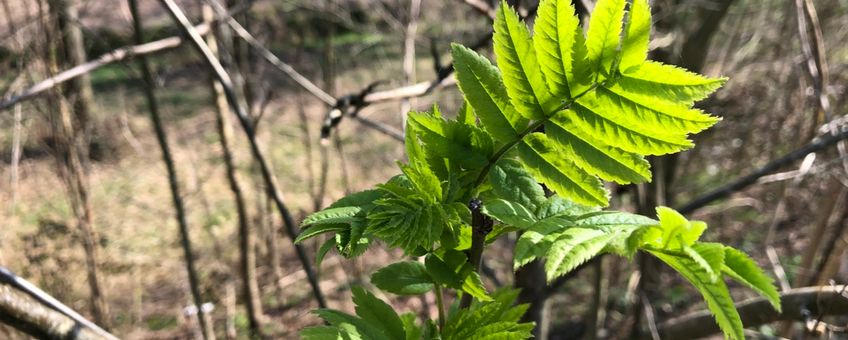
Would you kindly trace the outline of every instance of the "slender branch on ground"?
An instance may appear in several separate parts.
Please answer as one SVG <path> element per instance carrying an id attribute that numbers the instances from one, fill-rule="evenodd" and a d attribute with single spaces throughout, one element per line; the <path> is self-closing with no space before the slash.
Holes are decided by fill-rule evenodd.
<path id="1" fill-rule="evenodd" d="M 205 63 L 213 72 L 223 87 L 228 102 L 235 112 L 241 126 L 248 139 L 253 157 L 258 164 L 268 192 L 273 200 L 278 211 L 283 219 L 286 231 L 292 242 L 297 236 L 296 224 L 282 197 L 277 180 L 271 169 L 268 161 L 258 143 L 253 126 L 244 107 L 242 107 L 234 91 L 231 79 L 219 61 L 211 52 L 206 44 L 177 4 L 172 0 L 159 0 L 163 5 L 177 24 L 183 33 L 189 37 L 192 44 L 202 56 Z M 326 302 L 318 284 L 318 279 L 312 267 L 310 260 L 305 251 L 300 245 L 294 244 L 295 250 L 312 288 L 313 294 L 320 308 L 326 308 Z"/>
<path id="2" fill-rule="evenodd" d="M 781 293 L 782 314 L 775 311 L 768 301 L 763 298 L 755 298 L 735 304 L 742 321 L 746 327 L 753 327 L 771 322 L 784 320 L 799 321 L 805 321 L 812 316 L 841 315 L 848 315 L 848 298 L 844 291 L 846 286 L 814 286 L 794 289 Z M 710 312 L 705 310 L 696 312 L 669 320 L 659 325 L 657 331 L 662 339 L 688 339 L 704 337 L 721 331 Z M 651 339 L 651 334 L 641 334 L 641 339 Z"/>

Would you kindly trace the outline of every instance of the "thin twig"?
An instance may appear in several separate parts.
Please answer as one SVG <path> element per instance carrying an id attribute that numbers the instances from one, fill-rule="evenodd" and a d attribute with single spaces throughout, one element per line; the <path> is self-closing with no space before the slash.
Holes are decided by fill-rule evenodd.
<path id="1" fill-rule="evenodd" d="M 717 200 L 724 198 L 749 186 L 756 183 L 758 179 L 774 172 L 781 168 L 807 156 L 808 154 L 820 151 L 833 145 L 844 139 L 848 139 L 848 128 L 838 133 L 826 135 L 816 139 L 798 149 L 784 155 L 747 175 L 743 176 L 705 194 L 695 198 L 677 209 L 681 214 L 689 214 Z"/>
<path id="2" fill-rule="evenodd" d="M 0 110 L 4 110 L 16 104 L 42 94 L 46 91 L 58 85 L 76 78 L 90 73 L 95 70 L 113 63 L 137 56 L 145 55 L 164 51 L 178 47 L 183 43 L 183 38 L 176 36 L 170 37 L 147 43 L 130 46 L 122 47 L 106 53 L 95 59 L 68 69 L 49 78 L 43 80 L 16 94 L 7 96 L 0 102 Z M 209 33 L 211 26 L 204 24 L 193 27 L 197 32 L 202 35 Z M 248 9 L 248 6 L 240 6 L 230 11 L 228 17 L 242 12 Z"/>
<path id="3" fill-rule="evenodd" d="M 276 178 L 271 169 L 269 163 L 259 145 L 251 122 L 244 107 L 240 105 L 232 85 L 232 81 L 228 74 L 218 60 L 211 52 L 206 44 L 177 4 L 172 0 L 160 0 L 185 35 L 189 37 L 193 45 L 203 57 L 207 65 L 213 72 L 223 87 L 228 101 L 235 112 L 240 124 L 248 139 L 253 155 L 259 166 L 267 190 L 270 194 L 284 222 L 288 236 L 293 242 L 297 236 L 295 221 L 283 200 Z M 305 251 L 300 245 L 294 244 L 295 249 L 302 266 L 307 274 L 308 280 L 312 288 L 314 296 L 321 308 L 326 308 L 326 302 L 318 284 L 317 278 L 312 267 L 310 260 Z"/>
<path id="4" fill-rule="evenodd" d="M 146 56 L 140 56 L 137 60 L 144 81 L 143 88 L 157 140 L 162 154 L 162 159 L 166 166 L 169 187 L 174 207 L 184 255 L 189 282 L 189 288 L 191 292 L 194 304 L 198 311 L 197 315 L 203 338 L 207 340 L 214 339 L 214 332 L 212 326 L 205 317 L 207 313 L 202 307 L 203 301 L 200 289 L 200 284 L 193 253 L 187 215 L 184 202 L 181 195 L 178 174 L 173 156 L 169 145 L 167 133 L 164 127 L 155 94 L 156 84 Z M 137 0 L 129 0 L 130 11 L 133 18 L 134 38 L 137 44 L 143 41 L 143 25 L 139 12 Z"/>
<path id="5" fill-rule="evenodd" d="M 0 266 L 0 284 L 7 285 L 28 295 L 47 308 L 54 310 L 71 319 L 75 323 L 89 329 L 102 338 L 117 340 L 118 338 L 99 327 L 59 301 L 26 280 L 16 275 L 7 268 Z M 10 306 L 20 305 L 11 299 L 17 299 L 12 292 L 0 290 L 0 310 L 0 320 L 5 320 L 6 315 L 15 317 L 2 307 L 7 305 L 3 301 L 11 302 Z M 58 319 L 54 316 L 44 317 L 45 312 L 39 310 L 38 306 L 29 306 L 28 308 L 15 311 L 22 316 L 33 317 L 42 320 L 47 323 L 52 319 Z M 46 334 L 53 334 L 50 332 L 61 331 L 57 329 L 45 327 L 45 329 L 39 329 Z M 55 335 L 68 336 L 74 331 L 79 332 L 76 326 L 73 330 L 68 329 L 68 334 L 54 334 Z"/>

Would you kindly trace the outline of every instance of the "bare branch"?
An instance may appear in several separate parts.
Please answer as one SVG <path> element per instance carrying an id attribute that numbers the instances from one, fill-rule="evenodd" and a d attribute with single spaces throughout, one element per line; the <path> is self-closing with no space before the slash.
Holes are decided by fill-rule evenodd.
<path id="1" fill-rule="evenodd" d="M 735 307 L 738 311 L 743 323 L 747 328 L 781 320 L 806 321 L 812 317 L 830 315 L 848 315 L 848 297 L 844 293 L 846 286 L 842 286 L 818 286 L 793 289 L 781 294 L 781 304 L 783 312 L 779 313 L 773 309 L 767 300 L 763 298 L 757 298 L 737 303 Z M 720 329 L 709 311 L 704 310 L 669 320 L 659 325 L 658 333 L 662 339 L 690 339 L 703 337 L 720 332 Z M 651 339 L 650 334 L 642 334 L 641 339 Z"/>
<path id="2" fill-rule="evenodd" d="M 492 20 L 495 20 L 496 14 L 495 9 L 486 1 L 482 0 L 464 0 L 462 1 L 471 7 L 478 12 L 486 16 Z"/>
<path id="3" fill-rule="evenodd" d="M 815 139 L 809 143 L 771 162 L 749 174 L 733 181 L 694 199 L 677 209 L 681 214 L 688 214 L 717 200 L 723 198 L 741 190 L 757 182 L 759 178 L 768 175 L 781 168 L 807 156 L 808 154 L 820 151 L 833 145 L 844 139 L 848 139 L 848 129 L 835 134 L 828 134 L 822 137 Z"/>
<path id="4" fill-rule="evenodd" d="M 0 266 L 0 322 L 5 323 L 19 330 L 36 337 L 43 338 L 72 339 L 104 339 L 117 340 L 117 338 L 86 319 L 51 296 L 24 279 L 19 277 L 4 267 Z"/>
<path id="5" fill-rule="evenodd" d="M 76 78 L 90 73 L 104 66 L 131 58 L 135 56 L 151 54 L 168 50 L 178 47 L 183 43 L 183 38 L 174 36 L 146 43 L 137 45 L 122 47 L 102 55 L 98 58 L 76 66 L 59 73 L 52 77 L 43 80 L 16 94 L 11 94 L 3 98 L 0 102 L 0 110 L 4 110 L 16 104 L 42 94 L 46 91 L 58 85 Z M 197 32 L 202 35 L 209 33 L 211 27 L 207 24 L 203 24 L 193 27 Z M 229 12 L 229 17 L 247 10 L 249 6 L 240 6 Z"/>
<path id="6" fill-rule="evenodd" d="M 265 157 L 258 143 L 252 123 L 245 109 L 240 103 L 237 97 L 230 77 L 219 61 L 210 50 L 208 46 L 177 4 L 172 0 L 159 0 L 163 5 L 178 25 L 182 32 L 190 38 L 192 44 L 202 56 L 204 61 L 214 74 L 223 87 L 228 102 L 235 112 L 240 124 L 248 139 L 254 159 L 257 161 L 268 192 L 273 200 L 278 211 L 283 219 L 286 231 L 292 242 L 297 238 L 297 231 L 294 219 L 283 200 L 282 194 L 279 190 L 278 182 L 271 169 L 268 161 Z M 318 280 L 312 267 L 310 260 L 305 251 L 300 245 L 295 243 L 294 247 L 302 266 L 305 270 L 315 298 L 321 308 L 326 308 L 326 302 L 318 284 Z"/>

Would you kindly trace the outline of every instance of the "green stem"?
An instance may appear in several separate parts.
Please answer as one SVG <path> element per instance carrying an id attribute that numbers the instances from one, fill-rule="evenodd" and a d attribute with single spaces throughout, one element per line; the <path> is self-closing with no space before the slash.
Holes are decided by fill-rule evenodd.
<path id="1" fill-rule="evenodd" d="M 438 311 L 438 325 L 440 330 L 443 330 L 445 321 L 445 312 L 443 300 L 443 294 L 441 284 L 435 284 L 435 293 Z"/>
<path id="2" fill-rule="evenodd" d="M 505 154 L 521 141 L 528 135 L 533 132 L 546 123 L 558 112 L 569 108 L 580 98 L 597 88 L 601 84 L 597 83 L 593 83 L 590 87 L 562 103 L 558 108 L 554 110 L 552 114 L 544 118 L 533 123 L 520 133 L 518 134 L 517 138 L 501 147 L 488 161 L 486 165 L 481 171 L 474 183 L 472 188 L 475 190 L 483 183 L 491 169 L 500 159 Z"/>

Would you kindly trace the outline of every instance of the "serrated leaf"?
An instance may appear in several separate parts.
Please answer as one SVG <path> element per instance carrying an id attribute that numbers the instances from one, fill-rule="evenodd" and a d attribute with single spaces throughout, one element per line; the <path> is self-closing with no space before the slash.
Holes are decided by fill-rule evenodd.
<path id="1" fill-rule="evenodd" d="M 638 121 L 637 117 L 629 116 L 623 109 L 626 104 L 606 95 L 598 94 L 601 92 L 591 92 L 578 99 L 566 114 L 561 114 L 557 124 L 570 131 L 581 130 L 606 142 L 610 145 L 626 151 L 646 155 L 660 155 L 678 152 L 693 147 L 692 142 L 686 138 L 685 132 L 670 133 L 656 128 L 652 128 Z"/>
<path id="2" fill-rule="evenodd" d="M 545 200 L 545 196 L 543 191 L 531 174 L 524 169 L 520 162 L 510 159 L 501 159 L 491 170 L 488 177 L 490 183 L 495 194 L 507 201 L 517 203 L 527 208 L 531 213 L 537 209 L 538 205 L 542 204 Z"/>
<path id="3" fill-rule="evenodd" d="M 538 180 L 546 185 L 555 192 L 576 202 L 588 205 L 606 206 L 608 202 L 607 193 L 598 179 L 577 167 L 567 159 L 561 157 L 561 152 L 556 148 L 556 144 L 550 140 L 545 134 L 533 133 L 526 137 L 523 142 L 517 145 L 518 152 L 528 171 Z"/>
<path id="4" fill-rule="evenodd" d="M 413 313 L 403 313 L 400 317 L 403 324 L 404 330 L 406 334 L 406 340 L 419 340 L 423 338 L 424 334 L 424 329 L 416 324 L 415 322 L 417 315 Z"/>
<path id="5" fill-rule="evenodd" d="M 684 246 L 691 246 L 696 242 L 707 228 L 706 222 L 698 221 L 690 221 L 673 209 L 659 205 L 656 210 L 660 225 L 656 228 L 652 228 L 643 235 L 643 242 L 660 249 L 678 249 Z"/>
<path id="6" fill-rule="evenodd" d="M 724 263 L 724 249 L 723 245 L 715 243 L 696 243 L 691 246 L 683 244 L 682 250 L 709 275 L 711 282 L 715 282 L 721 278 L 721 270 Z"/>
<path id="7" fill-rule="evenodd" d="M 442 331 L 442 340 L 488 339 L 511 339 L 515 338 L 526 339 L 532 335 L 533 323 L 519 323 L 518 321 L 528 308 L 526 304 L 513 306 L 517 292 L 501 290 L 493 294 L 494 301 L 472 303 L 470 308 L 460 309 L 450 315 Z M 487 325 L 497 325 L 482 330 Z"/>
<path id="8" fill-rule="evenodd" d="M 448 265 L 440 258 L 434 254 L 429 254 L 425 259 L 425 268 L 432 279 L 438 284 L 442 284 L 448 287 L 456 289 L 460 289 L 464 280 L 460 275 L 455 272 L 453 268 Z"/>
<path id="9" fill-rule="evenodd" d="M 356 206 L 347 206 L 349 207 L 328 208 L 312 214 L 305 218 L 302 224 L 308 226 L 318 224 L 328 224 L 349 223 L 356 220 L 355 216 L 363 211 L 362 207 Z"/>
<path id="10" fill-rule="evenodd" d="M 338 328 L 329 326 L 315 326 L 311 327 L 305 328 L 300 332 L 301 339 L 306 340 L 340 340 L 344 339 L 339 332 Z"/>
<path id="11" fill-rule="evenodd" d="M 476 125 L 476 117 L 471 106 L 468 101 L 467 96 L 465 97 L 462 105 L 458 111 L 456 120 L 462 123 L 470 125 Z M 456 59 L 454 56 L 454 64 L 456 64 Z"/>
<path id="12" fill-rule="evenodd" d="M 465 125 L 461 125 L 455 121 L 449 121 L 427 114 L 411 112 L 408 115 L 408 121 L 415 127 L 415 131 L 419 133 L 419 137 L 427 147 L 428 152 L 444 157 L 459 164 L 463 167 L 469 169 L 483 168 L 488 162 L 488 154 L 481 150 L 475 150 L 471 143 L 473 131 L 471 126 Z"/>
<path id="13" fill-rule="evenodd" d="M 653 61 L 646 61 L 638 67 L 631 68 L 617 80 L 616 84 L 629 93 L 641 95 L 645 98 L 653 98 L 658 101 L 662 101 L 690 106 L 696 101 L 703 99 L 716 90 L 725 82 L 727 78 L 709 78 L 672 65 L 668 65 Z"/>
<path id="14" fill-rule="evenodd" d="M 321 245 L 316 255 L 316 267 L 320 268 L 322 262 L 329 250 L 336 246 L 336 238 L 329 238 Z"/>
<path id="15" fill-rule="evenodd" d="M 556 124 L 559 122 L 568 123 L 560 118 L 554 118 L 550 123 L 546 124 L 546 132 L 565 154 L 564 156 L 573 160 L 575 164 L 589 173 L 600 177 L 605 180 L 614 181 L 620 184 L 639 183 L 651 180 L 650 164 L 639 154 L 624 151 L 618 148 L 608 145 L 579 129 L 566 130 L 563 126 Z"/>
<path id="16" fill-rule="evenodd" d="M 356 305 L 356 314 L 365 322 L 371 325 L 376 325 L 391 339 L 401 339 L 406 338 L 403 323 L 392 307 L 360 287 L 352 287 L 353 300 Z"/>
<path id="17" fill-rule="evenodd" d="M 499 221 L 518 228 L 528 228 L 536 222 L 536 219 L 532 211 L 522 205 L 521 204 L 500 199 L 496 199 L 485 203 L 484 203 L 482 211 L 485 214 Z"/>
<path id="18" fill-rule="evenodd" d="M 569 82 L 574 76 L 572 59 L 575 42 L 582 33 L 573 5 L 569 1 L 543 0 L 539 5 L 537 17 L 534 26 L 533 42 L 540 66 L 551 92 L 558 97 L 565 98 L 570 97 Z"/>
<path id="19" fill-rule="evenodd" d="M 579 216 L 600 210 L 599 207 L 582 205 L 558 196 L 552 196 L 547 198 L 545 202 L 540 206 L 536 212 L 536 217 L 543 219 L 556 215 Z"/>
<path id="20" fill-rule="evenodd" d="M 557 239 L 551 246 L 546 256 L 545 269 L 548 282 L 558 277 L 566 274 L 581 264 L 598 255 L 616 235 L 614 232 L 606 232 L 598 229 L 576 228 L 569 228 L 559 234 Z"/>
<path id="21" fill-rule="evenodd" d="M 371 277 L 371 282 L 380 289 L 387 292 L 400 295 L 416 295 L 423 294 L 433 289 L 433 283 L 423 264 L 413 261 L 405 261 L 391 264 L 376 271 Z"/>
<path id="22" fill-rule="evenodd" d="M 765 274 L 761 268 L 745 253 L 731 247 L 724 247 L 724 264 L 722 271 L 734 280 L 752 289 L 768 300 L 775 310 L 780 313 L 782 309 L 780 299 L 780 295 L 773 283 L 773 280 Z"/>
<path id="23" fill-rule="evenodd" d="M 708 308 L 715 318 L 720 328 L 726 336 L 732 339 L 740 340 L 744 340 L 744 327 L 725 283 L 723 280 L 712 281 L 709 274 L 699 265 L 694 261 L 690 259 L 668 255 L 658 252 L 650 251 L 650 253 L 660 259 L 679 273 L 691 283 L 702 295 L 707 303 Z"/>
<path id="24" fill-rule="evenodd" d="M 458 85 L 481 122 L 485 130 L 492 134 L 495 139 L 503 143 L 509 142 L 516 139 L 519 131 L 524 129 L 528 121 L 520 115 L 511 103 L 499 71 L 485 58 L 474 51 L 458 44 L 452 44 L 452 53 L 454 60 Z"/>
<path id="25" fill-rule="evenodd" d="M 597 3 L 590 17 L 586 43 L 588 52 L 587 57 L 587 62 L 594 71 L 608 77 L 610 68 L 618 53 L 621 37 L 624 15 L 624 9 L 626 0 L 604 0 Z"/>
<path id="26" fill-rule="evenodd" d="M 365 338 L 371 340 L 391 340 L 381 329 L 379 325 L 374 325 L 359 318 L 336 310 L 326 309 L 318 309 L 312 312 L 340 330 L 340 333 L 347 333 L 348 337 L 357 338 Z"/>
<path id="27" fill-rule="evenodd" d="M 427 199 L 428 203 L 434 203 L 440 201 L 442 197 L 442 189 L 440 180 L 430 168 L 425 166 L 414 166 L 401 164 L 397 164 L 404 174 L 409 180 L 413 186 L 419 197 Z"/>
<path id="28" fill-rule="evenodd" d="M 294 243 L 297 244 L 301 243 L 306 240 L 324 233 L 333 232 L 339 232 L 349 230 L 351 226 L 344 224 L 338 224 L 323 224 L 315 225 L 311 227 L 305 229 L 299 234 Z"/>
<path id="29" fill-rule="evenodd" d="M 492 300 L 482 282 L 480 275 L 476 272 L 470 271 L 466 276 L 462 283 L 461 290 L 466 293 L 470 295 L 479 301 L 488 301 Z"/>
<path id="30" fill-rule="evenodd" d="M 622 124 L 639 131 L 659 131 L 671 135 L 684 135 L 688 133 L 696 133 L 710 127 L 719 121 L 718 118 L 705 114 L 699 110 L 690 108 L 688 104 L 670 103 L 656 99 L 657 96 L 649 98 L 631 94 L 624 88 L 619 85 L 613 85 L 606 87 L 600 87 L 596 92 L 599 104 L 620 110 L 620 117 L 608 116 L 611 120 L 614 119 Z M 630 121 L 624 120 L 629 117 Z"/>
<path id="31" fill-rule="evenodd" d="M 517 241 L 513 251 L 513 260 L 515 269 L 520 268 L 535 259 L 544 256 L 549 249 L 552 239 L 545 237 L 572 225 L 573 221 L 563 216 L 553 216 L 539 221 L 522 233 Z"/>
<path id="32" fill-rule="evenodd" d="M 647 57 L 650 37 L 651 25 L 651 11 L 647 0 L 633 0 L 630 5 L 629 18 L 622 43 L 621 52 L 620 71 L 625 72 L 632 67 L 637 67 L 643 63 Z"/>
<path id="33" fill-rule="evenodd" d="M 367 207 L 372 204 L 376 200 L 382 197 L 385 194 L 379 190 L 374 189 L 357 192 L 350 194 L 342 198 L 331 204 L 328 208 L 335 208 L 356 206 L 361 207 Z"/>
<path id="34" fill-rule="evenodd" d="M 503 0 L 497 11 L 494 27 L 494 48 L 498 66 L 502 73 L 504 83 L 512 103 L 521 115 L 529 119 L 542 119 L 551 113 L 560 104 L 552 96 L 543 78 L 532 44 L 529 32 L 524 23 L 519 20 L 518 16 L 507 3 Z"/>
<path id="35" fill-rule="evenodd" d="M 614 211 L 600 211 L 581 215 L 573 219 L 573 225 L 579 227 L 585 228 L 604 229 L 631 227 L 644 227 L 657 225 L 659 222 L 653 219 L 641 215 L 624 212 Z"/>

